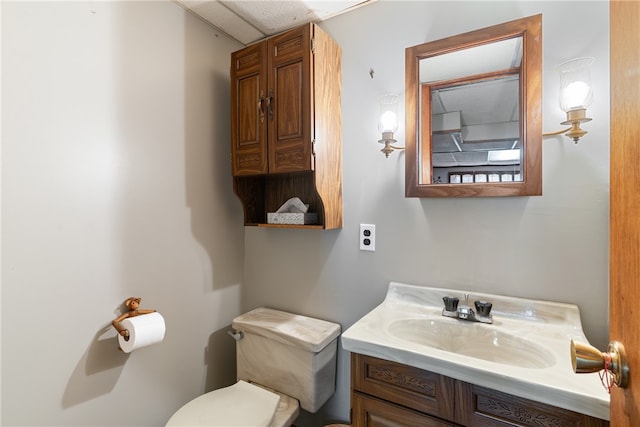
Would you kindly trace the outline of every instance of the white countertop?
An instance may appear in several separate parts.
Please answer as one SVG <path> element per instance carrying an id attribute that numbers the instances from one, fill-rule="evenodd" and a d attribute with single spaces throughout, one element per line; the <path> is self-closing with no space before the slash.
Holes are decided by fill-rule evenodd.
<path id="1" fill-rule="evenodd" d="M 570 341 L 588 343 L 582 329 L 578 307 L 574 305 L 477 293 L 466 291 L 425 287 L 391 282 L 385 300 L 344 332 L 341 338 L 343 348 L 349 351 L 401 363 L 445 375 L 463 381 L 603 419 L 609 420 L 609 395 L 604 388 L 597 373 L 589 374 L 575 374 L 572 369 L 570 351 Z M 542 366 L 531 368 L 519 366 L 517 359 L 510 363 L 501 363 L 439 349 L 418 341 L 400 338 L 390 326 L 402 320 L 415 321 L 417 325 L 427 325 L 423 320 L 434 319 L 463 335 L 478 332 L 504 332 L 539 349 L 549 362 Z M 444 296 L 458 297 L 463 305 L 465 292 L 470 294 L 469 301 L 481 300 L 492 302 L 493 324 L 475 323 L 441 316 Z"/>

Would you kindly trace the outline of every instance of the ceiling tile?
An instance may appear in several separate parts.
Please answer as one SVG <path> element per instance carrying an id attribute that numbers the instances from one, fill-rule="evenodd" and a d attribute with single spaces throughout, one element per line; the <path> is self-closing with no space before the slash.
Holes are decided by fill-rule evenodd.
<path id="1" fill-rule="evenodd" d="M 246 45 L 257 40 L 264 38 L 267 34 L 260 31 L 237 14 L 218 1 L 206 0 L 178 0 L 181 4 L 199 16 L 235 39 Z"/>
<path id="2" fill-rule="evenodd" d="M 339 14 L 358 6 L 373 2 L 374 0 L 246 0 L 174 0 L 179 4 L 195 13 L 225 33 L 246 45 L 270 35 L 276 34 L 309 22 L 316 22 Z"/>

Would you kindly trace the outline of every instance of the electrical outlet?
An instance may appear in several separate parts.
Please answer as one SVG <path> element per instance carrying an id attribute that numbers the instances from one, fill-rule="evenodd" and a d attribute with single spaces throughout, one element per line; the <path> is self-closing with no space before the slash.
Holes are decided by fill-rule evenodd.
<path id="1" fill-rule="evenodd" d="M 360 250 L 369 251 L 375 251 L 375 224 L 360 224 L 360 228 L 359 239 Z"/>

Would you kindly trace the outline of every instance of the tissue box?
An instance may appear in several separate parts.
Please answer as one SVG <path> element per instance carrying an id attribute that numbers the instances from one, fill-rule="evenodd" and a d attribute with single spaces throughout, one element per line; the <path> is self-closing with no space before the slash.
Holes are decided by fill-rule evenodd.
<path id="1" fill-rule="evenodd" d="M 267 223 L 272 224 L 316 224 L 318 221 L 318 213 L 295 213 L 287 212 L 279 213 L 275 212 L 273 213 L 267 213 Z"/>

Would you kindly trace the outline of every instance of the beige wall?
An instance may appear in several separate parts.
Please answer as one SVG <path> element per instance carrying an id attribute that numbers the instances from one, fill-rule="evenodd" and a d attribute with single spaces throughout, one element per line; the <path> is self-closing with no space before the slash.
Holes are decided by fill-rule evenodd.
<path id="1" fill-rule="evenodd" d="M 327 232 L 252 228 L 245 231 L 245 279 L 243 291 L 243 309 L 266 305 L 326 318 L 347 327 L 383 300 L 389 280 L 575 303 L 580 306 L 585 331 L 592 343 L 605 348 L 608 335 L 608 225 L 609 145 L 608 2 L 603 2 L 541 2 L 382 1 L 323 22 L 322 26 L 341 45 L 343 54 L 342 104 L 343 108 L 344 229 Z M 555 67 L 564 60 L 582 56 L 593 56 L 594 102 L 588 113 L 594 120 L 584 126 L 589 132 L 576 146 L 565 137 L 546 138 L 543 143 L 543 197 L 491 199 L 404 199 L 404 154 L 395 152 L 388 160 L 379 151 L 377 127 L 377 97 L 388 92 L 404 95 L 404 51 L 406 47 L 537 13 L 543 13 L 543 130 L 557 130 L 564 119 L 558 103 L 559 80 Z M 348 353 L 340 351 L 338 391 L 316 419 L 348 418 L 349 382 Z M 358 249 L 359 223 L 376 223 L 376 252 L 363 252 Z M 401 144 L 405 133 L 401 127 L 398 137 Z M 373 80 L 368 74 L 371 67 L 375 71 Z M 304 417 L 309 426 L 313 417 Z"/>
<path id="2" fill-rule="evenodd" d="M 576 303 L 581 307 L 586 334 L 599 347 L 607 342 L 609 112 L 608 107 L 608 2 L 572 2 L 379 2 L 321 23 L 343 48 L 344 229 L 331 231 L 242 228 L 241 208 L 231 189 L 229 161 L 228 54 L 239 46 L 170 2 L 2 3 L 2 425 L 161 425 L 177 407 L 197 394 L 233 381 L 233 345 L 223 331 L 237 313 L 264 305 L 336 321 L 346 328 L 382 300 L 389 280 Z M 404 47 L 543 12 L 544 129 L 556 130 L 563 118 L 557 102 L 558 82 L 554 67 L 564 60 L 585 55 L 594 56 L 595 101 L 589 112 L 588 134 L 577 146 L 560 137 L 545 139 L 543 151 L 543 197 L 495 199 L 404 199 L 404 154 L 395 152 L 388 160 L 378 151 L 377 97 L 386 92 L 404 93 Z M 109 322 L 117 315 L 120 302 L 130 295 L 143 296 L 143 306 L 160 309 L 168 324 L 165 343 L 127 355 L 119 353 Z M 340 351 L 337 393 L 315 418 L 303 413 L 298 426 L 313 426 L 332 419 L 347 420 L 349 404 L 348 352 Z M 376 252 L 359 252 L 357 232 L 359 223 L 377 224 Z"/>
<path id="3" fill-rule="evenodd" d="M 229 162 L 229 53 L 240 46 L 170 2 L 80 2 L 2 3 L 2 425 L 107 425 L 162 425 L 180 405 L 205 391 L 235 381 L 233 341 L 222 331 L 240 311 L 240 298 L 243 275 L 243 231 L 240 206 L 232 192 Z M 167 329 L 165 342 L 127 355 L 118 351 L 113 329 L 109 325 L 127 296 L 142 296 L 142 307 L 158 309 L 165 317 Z"/>

